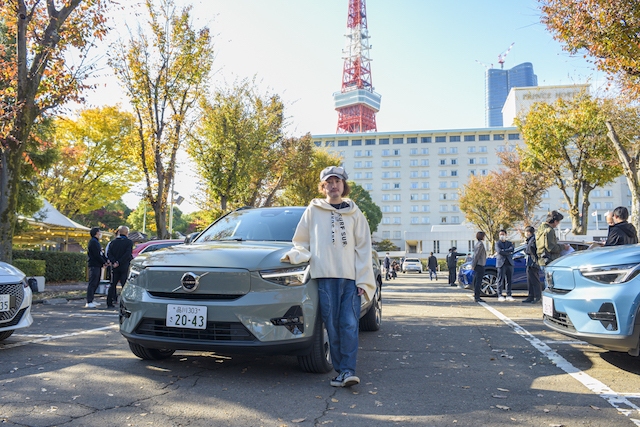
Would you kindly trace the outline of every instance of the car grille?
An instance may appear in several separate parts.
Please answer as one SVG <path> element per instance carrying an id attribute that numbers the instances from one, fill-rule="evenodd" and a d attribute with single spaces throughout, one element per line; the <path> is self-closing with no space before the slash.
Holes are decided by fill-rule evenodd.
<path id="1" fill-rule="evenodd" d="M 566 313 L 558 312 L 554 310 L 553 317 L 546 315 L 543 316 L 544 320 L 546 320 L 551 323 L 555 325 L 565 329 L 568 331 L 577 331 L 569 318 Z"/>
<path id="2" fill-rule="evenodd" d="M 10 310 L 5 312 L 0 312 L 0 322 L 3 322 L 13 318 L 21 305 L 24 297 L 24 288 L 22 282 L 17 284 L 6 284 L 0 285 L 0 294 L 9 294 L 11 302 L 10 306 Z M 1 327 L 5 327 L 4 323 Z"/>
<path id="3" fill-rule="evenodd" d="M 555 288 L 556 287 L 547 287 L 545 290 L 549 292 L 549 293 L 563 295 L 568 294 L 571 290 Z"/>
<path id="4" fill-rule="evenodd" d="M 199 294 L 195 293 L 191 294 L 185 293 L 158 292 L 149 292 L 150 296 L 161 298 L 175 299 L 188 300 L 236 300 L 244 295 L 230 294 Z"/>
<path id="5" fill-rule="evenodd" d="M 26 307 L 22 309 L 21 309 L 13 319 L 6 323 L 0 323 L 0 327 L 9 327 L 17 325 L 21 320 L 23 316 L 27 309 Z"/>
<path id="6" fill-rule="evenodd" d="M 206 330 L 195 329 L 167 327 L 165 323 L 165 319 L 144 319 L 137 328 L 135 333 L 142 335 L 166 338 L 180 340 L 189 340 L 203 342 L 249 342 L 257 340 L 244 326 L 241 322 L 208 322 Z"/>

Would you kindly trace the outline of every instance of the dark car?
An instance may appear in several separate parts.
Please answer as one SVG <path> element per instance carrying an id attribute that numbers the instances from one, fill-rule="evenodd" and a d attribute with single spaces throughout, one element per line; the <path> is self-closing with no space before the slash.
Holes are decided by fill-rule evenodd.
<path id="1" fill-rule="evenodd" d="M 332 368 L 327 334 L 319 314 L 317 281 L 309 276 L 309 264 L 290 265 L 279 260 L 291 247 L 294 233 L 305 207 L 279 207 L 275 208 L 249 208 L 237 210 L 220 218 L 199 235 L 193 242 L 139 255 L 131 262 L 131 272 L 120 299 L 120 330 L 135 355 L 143 359 L 161 359 L 171 357 L 176 350 L 216 351 L 229 354 L 249 352 L 296 355 L 302 369 L 308 372 L 329 372 Z M 360 330 L 377 331 L 381 323 L 381 289 L 382 281 L 377 254 L 372 249 L 371 257 L 377 288 L 371 301 L 361 298 Z"/>
<path id="2" fill-rule="evenodd" d="M 526 255 L 524 251 L 526 245 L 522 244 L 515 249 L 513 257 L 514 261 L 514 268 L 512 290 L 527 290 L 526 263 Z M 483 278 L 481 290 L 484 296 L 497 296 L 497 278 L 496 257 L 488 257 L 486 263 L 485 270 L 485 274 Z M 460 266 L 458 277 L 459 283 L 466 287 L 473 287 L 473 282 L 474 272 L 471 268 L 471 262 L 466 262 Z M 569 241 L 561 241 L 560 244 L 567 244 L 571 246 L 574 251 L 582 251 L 590 248 L 588 243 Z M 540 277 L 541 283 L 544 283 L 544 274 L 541 270 Z"/>

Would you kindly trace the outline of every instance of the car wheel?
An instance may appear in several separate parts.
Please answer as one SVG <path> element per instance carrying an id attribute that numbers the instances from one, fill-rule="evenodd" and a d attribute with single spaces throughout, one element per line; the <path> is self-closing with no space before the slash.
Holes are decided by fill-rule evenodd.
<path id="1" fill-rule="evenodd" d="M 497 295 L 497 273 L 492 270 L 488 270 L 483 277 L 481 285 L 481 291 L 484 296 L 493 296 Z"/>
<path id="2" fill-rule="evenodd" d="M 311 373 L 325 373 L 330 372 L 333 368 L 331 360 L 329 339 L 328 334 L 320 317 L 320 313 L 318 311 L 316 324 L 314 330 L 313 343 L 309 354 L 298 356 L 298 361 L 299 365 L 303 371 Z"/>
<path id="3" fill-rule="evenodd" d="M 0 332 L 0 341 L 1 341 L 8 338 L 9 337 L 13 334 L 14 330 L 10 330 L 8 331 Z"/>
<path id="4" fill-rule="evenodd" d="M 380 329 L 381 325 L 382 318 L 381 289 L 381 284 L 378 280 L 378 285 L 374 296 L 374 300 L 369 310 L 360 320 L 359 324 L 360 330 L 365 331 L 376 331 Z"/>
<path id="5" fill-rule="evenodd" d="M 166 359 L 170 357 L 174 354 L 175 350 L 163 349 L 157 349 L 147 348 L 135 343 L 129 341 L 129 347 L 133 354 L 142 359 L 147 360 L 159 360 Z"/>

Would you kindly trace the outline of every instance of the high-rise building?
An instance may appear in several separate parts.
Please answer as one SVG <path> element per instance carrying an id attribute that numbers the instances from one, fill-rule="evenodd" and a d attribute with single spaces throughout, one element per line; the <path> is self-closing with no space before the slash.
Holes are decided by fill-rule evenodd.
<path id="1" fill-rule="evenodd" d="M 528 87 L 537 86 L 537 77 L 534 73 L 532 63 L 526 62 L 515 66 L 508 70 L 491 68 L 486 70 L 485 79 L 485 99 L 486 103 L 485 118 L 485 123 L 487 127 L 499 127 L 503 126 L 503 122 L 502 109 L 510 91 L 514 87 Z"/>

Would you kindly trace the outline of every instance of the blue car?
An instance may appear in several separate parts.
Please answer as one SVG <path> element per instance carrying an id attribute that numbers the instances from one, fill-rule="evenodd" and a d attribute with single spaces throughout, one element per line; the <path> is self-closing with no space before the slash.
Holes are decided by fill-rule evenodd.
<path id="1" fill-rule="evenodd" d="M 608 350 L 626 352 L 634 356 L 639 355 L 640 313 L 640 245 L 632 245 L 598 248 L 589 251 L 567 255 L 549 264 L 545 270 L 545 276 L 547 287 L 543 293 L 543 315 L 544 323 L 553 330 L 574 338 Z"/>
<path id="2" fill-rule="evenodd" d="M 515 248 L 514 255 L 514 268 L 512 290 L 527 290 L 526 263 L 526 257 L 524 250 L 526 245 L 523 244 Z M 497 296 L 497 270 L 495 257 L 488 257 L 486 263 L 485 270 L 485 274 L 482 282 L 481 291 L 484 296 Z M 460 266 L 458 277 L 458 282 L 466 287 L 473 287 L 474 272 L 471 268 L 471 262 L 466 262 Z M 569 244 L 576 252 L 585 250 L 589 248 L 589 244 L 581 242 L 565 241 L 561 241 L 560 244 Z M 541 270 L 540 281 L 544 282 L 544 274 Z"/>

